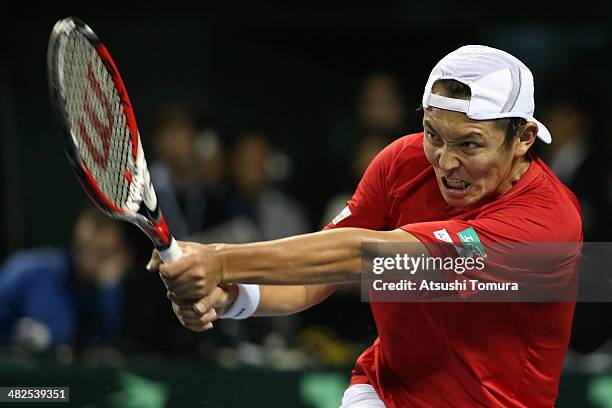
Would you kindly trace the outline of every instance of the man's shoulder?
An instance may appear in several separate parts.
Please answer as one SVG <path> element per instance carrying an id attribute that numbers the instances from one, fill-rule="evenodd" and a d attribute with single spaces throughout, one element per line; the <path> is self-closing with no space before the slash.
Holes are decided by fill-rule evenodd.
<path id="1" fill-rule="evenodd" d="M 424 165 L 428 164 L 423 148 L 423 132 L 406 135 L 395 140 L 385 147 L 379 154 L 377 159 L 387 168 L 399 166 L 408 163 L 412 165 Z"/>
<path id="2" fill-rule="evenodd" d="M 399 155 L 406 156 L 424 156 L 423 145 L 423 132 L 406 135 L 398 138 L 385 147 L 381 153 L 395 156 Z"/>
<path id="3" fill-rule="evenodd" d="M 550 200 L 554 201 L 557 207 L 574 216 L 580 217 L 580 205 L 578 200 L 574 193 L 565 185 L 560 180 L 546 164 L 539 157 L 535 157 L 534 162 L 539 174 L 534 183 L 534 195 L 539 195 L 542 200 Z"/>
<path id="4" fill-rule="evenodd" d="M 494 218 L 503 216 L 512 225 L 520 225 L 523 230 L 528 231 L 530 239 L 537 241 L 559 242 L 563 241 L 572 242 L 582 240 L 582 218 L 578 201 L 571 191 L 559 181 L 552 171 L 538 158 L 534 158 L 529 174 L 523 185 L 503 199 L 493 202 L 480 215 Z"/>
<path id="5" fill-rule="evenodd" d="M 573 237 L 579 236 L 582 237 L 582 215 L 580 203 L 576 196 L 567 186 L 563 184 L 547 165 L 538 157 L 536 163 L 540 168 L 542 172 L 541 189 L 544 198 L 542 202 L 552 220 L 559 223 L 557 230 L 564 230 Z M 546 206 L 546 199 L 550 200 Z"/>

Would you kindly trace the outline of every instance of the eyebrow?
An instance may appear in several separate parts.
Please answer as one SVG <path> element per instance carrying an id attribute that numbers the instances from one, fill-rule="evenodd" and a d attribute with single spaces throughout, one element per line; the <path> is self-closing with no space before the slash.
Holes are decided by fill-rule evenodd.
<path id="1" fill-rule="evenodd" d="M 430 120 L 424 119 L 424 123 L 423 121 L 425 127 L 429 127 L 433 132 L 437 134 L 438 133 L 433 127 L 429 121 Z"/>
<path id="2" fill-rule="evenodd" d="M 480 132 L 476 131 L 472 131 L 458 137 L 457 140 L 459 141 L 470 138 L 470 137 L 474 137 L 478 139 L 483 140 L 485 139 L 484 135 Z M 424 126 L 427 127 L 433 131 L 434 133 L 439 134 L 433 127 L 430 122 L 426 119 L 424 121 Z"/>

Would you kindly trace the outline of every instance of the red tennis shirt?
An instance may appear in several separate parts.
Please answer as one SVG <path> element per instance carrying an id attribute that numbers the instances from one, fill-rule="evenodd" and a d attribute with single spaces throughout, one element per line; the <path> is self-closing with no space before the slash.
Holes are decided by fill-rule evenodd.
<path id="1" fill-rule="evenodd" d="M 574 302 L 371 302 L 379 338 L 358 358 L 350 384 L 370 383 L 388 407 L 553 407 L 555 401 L 564 358 L 569 342 Z M 534 156 L 528 170 L 509 192 L 467 210 L 449 207 L 441 195 L 433 168 L 427 160 L 423 148 L 423 132 L 398 139 L 379 153 L 369 166 L 348 206 L 327 228 L 356 227 L 378 230 L 405 229 L 425 244 L 437 242 L 434 232 L 444 229 L 455 242 L 457 234 L 471 227 L 483 244 L 502 242 L 582 242 L 582 223 L 578 201 L 541 160 Z M 561 270 L 560 275 L 577 276 L 580 251 L 568 263 L 550 266 Z"/>

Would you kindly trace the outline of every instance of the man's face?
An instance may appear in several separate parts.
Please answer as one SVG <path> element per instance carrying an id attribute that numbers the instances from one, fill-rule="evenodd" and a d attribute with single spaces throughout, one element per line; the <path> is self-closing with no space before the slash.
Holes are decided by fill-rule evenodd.
<path id="1" fill-rule="evenodd" d="M 497 127 L 493 121 L 475 121 L 468 118 L 465 114 L 436 108 L 427 108 L 424 114 L 424 148 L 427 159 L 433 166 L 441 193 L 447 203 L 453 207 L 468 207 L 487 197 L 504 194 L 512 186 L 516 160 L 516 142 L 509 146 L 504 146 L 505 132 Z"/>

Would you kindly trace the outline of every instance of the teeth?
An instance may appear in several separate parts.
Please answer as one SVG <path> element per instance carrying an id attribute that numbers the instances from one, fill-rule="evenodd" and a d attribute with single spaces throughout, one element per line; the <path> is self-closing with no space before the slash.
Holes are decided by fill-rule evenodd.
<path id="1" fill-rule="evenodd" d="M 457 180 L 452 180 L 446 179 L 447 184 L 450 188 L 457 189 L 463 189 L 467 187 L 467 183 L 463 181 Z"/>

